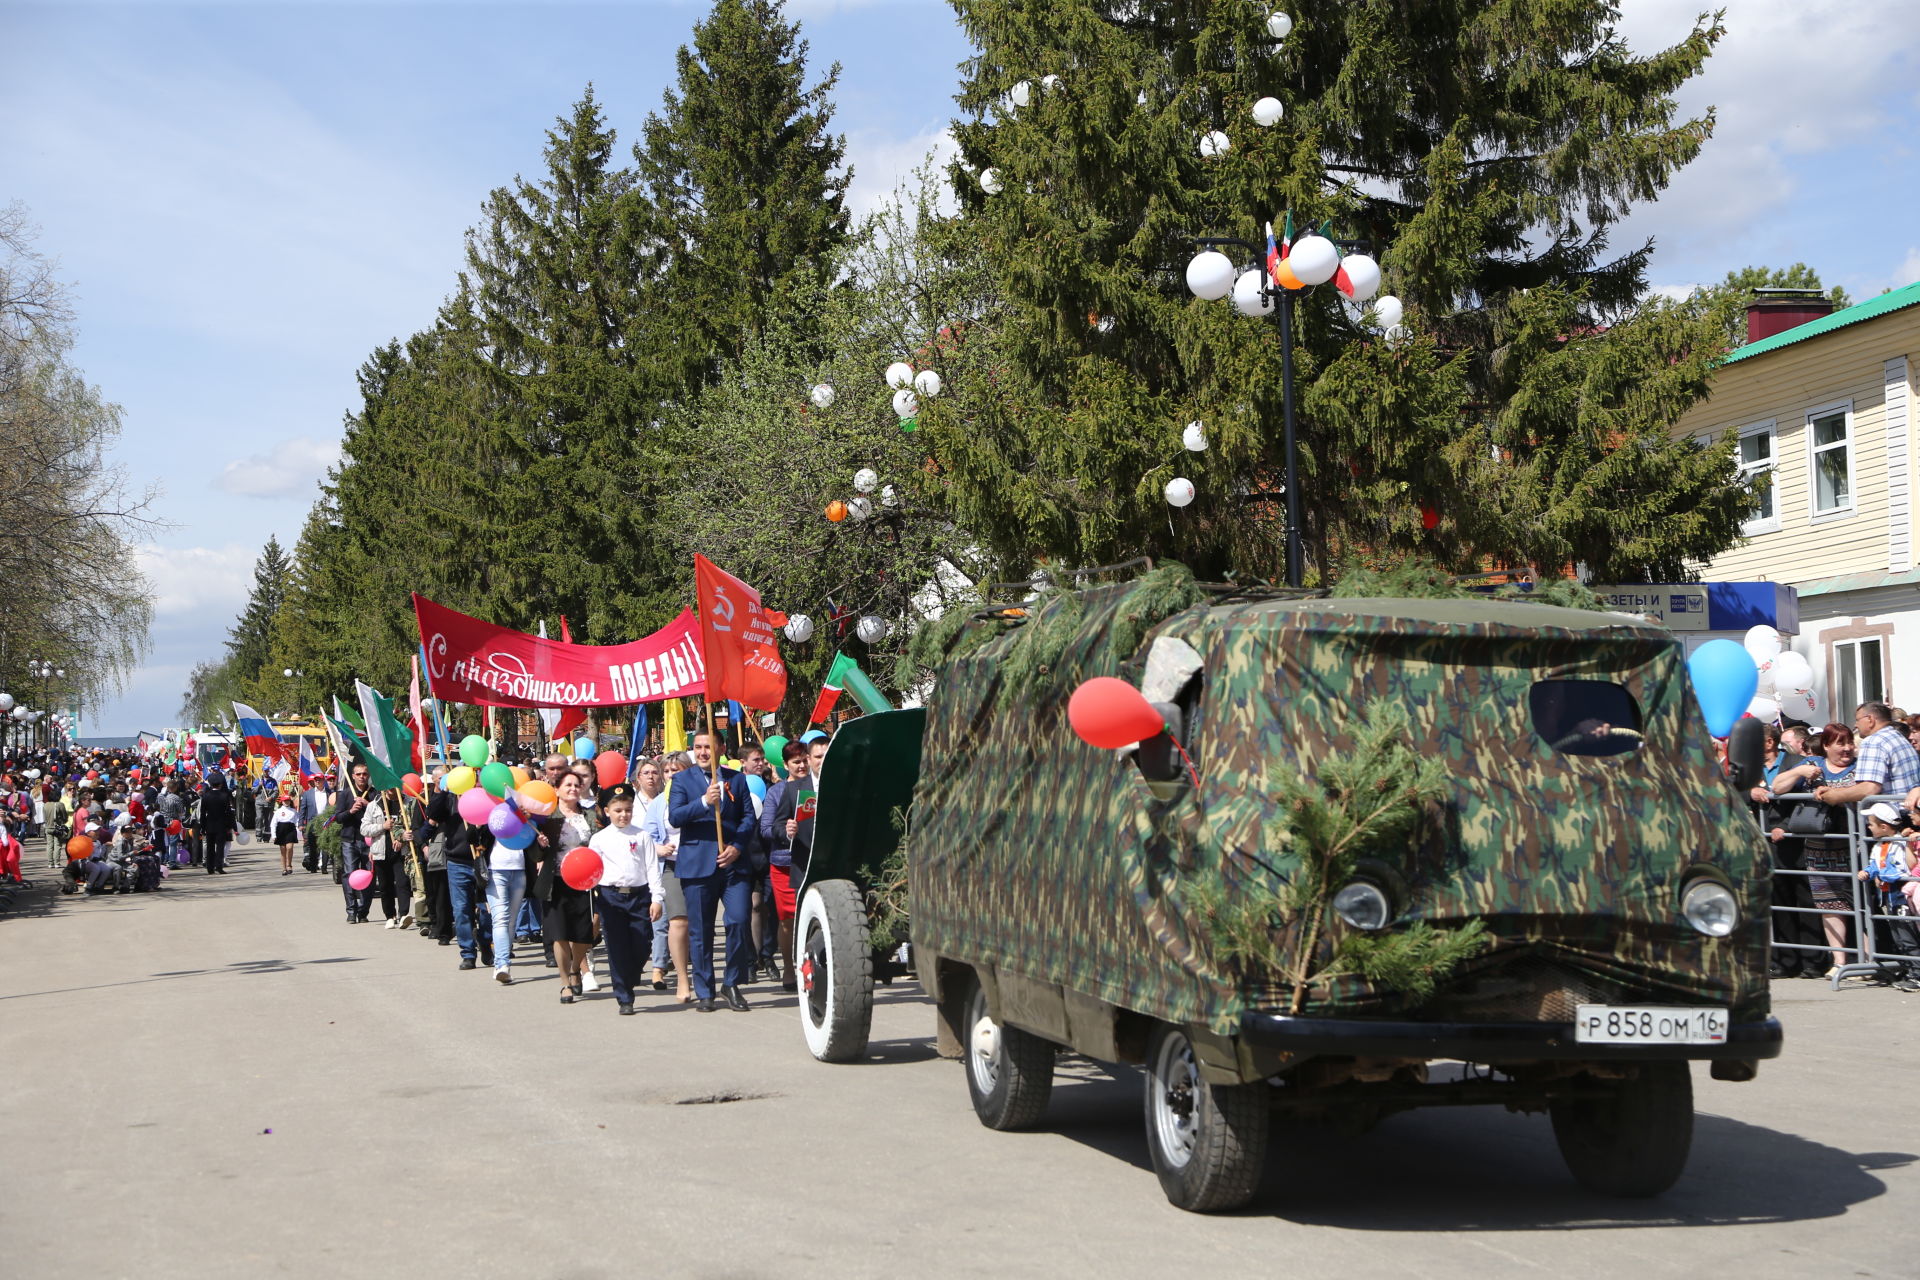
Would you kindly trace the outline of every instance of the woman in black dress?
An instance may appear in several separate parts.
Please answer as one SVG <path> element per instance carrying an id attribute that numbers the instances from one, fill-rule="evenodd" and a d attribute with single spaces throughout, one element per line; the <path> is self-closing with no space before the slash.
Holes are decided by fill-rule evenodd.
<path id="1" fill-rule="evenodd" d="M 534 897 L 543 903 L 542 926 L 544 940 L 552 944 L 563 983 L 561 1003 L 572 1003 L 580 993 L 581 966 L 593 943 L 592 892 L 568 887 L 560 873 L 560 863 L 571 850 L 588 845 L 595 826 L 581 804 L 581 782 L 574 773 L 563 774 L 557 785 L 558 803 L 555 813 L 539 821 L 540 838 L 536 841 L 540 861 L 534 882 Z"/>

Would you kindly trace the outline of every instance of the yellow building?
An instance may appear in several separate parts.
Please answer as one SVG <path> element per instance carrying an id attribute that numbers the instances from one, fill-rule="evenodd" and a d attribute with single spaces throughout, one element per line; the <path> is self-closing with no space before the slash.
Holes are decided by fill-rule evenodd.
<path id="1" fill-rule="evenodd" d="M 1692 408 L 1676 426 L 1677 433 L 1710 441 L 1735 432 L 1742 472 L 1771 480 L 1736 547 L 1698 567 L 1704 580 L 1781 581 L 1798 589 L 1801 633 L 1790 642 L 1814 667 L 1819 718 L 1850 723 L 1857 702 L 1879 697 L 1920 711 L 1920 570 L 1916 566 L 1914 357 L 1920 354 L 1920 282 L 1848 308 L 1768 334 L 1768 319 L 1786 306 L 1790 319 L 1806 314 L 1806 296 L 1765 299 L 1750 312 L 1750 338 L 1715 375 L 1709 398 Z"/>

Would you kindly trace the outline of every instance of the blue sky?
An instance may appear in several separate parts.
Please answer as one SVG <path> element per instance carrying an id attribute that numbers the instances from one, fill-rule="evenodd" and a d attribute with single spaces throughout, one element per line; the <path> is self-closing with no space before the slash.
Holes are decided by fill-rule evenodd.
<path id="1" fill-rule="evenodd" d="M 354 369 L 377 344 L 426 325 L 460 265 L 461 237 L 489 190 L 538 167 L 544 130 L 590 82 L 625 145 L 671 81 L 674 55 L 706 3 L 488 4 L 435 3 L 23 4 L 0 0 L 0 200 L 26 203 L 79 303 L 78 364 L 126 413 L 120 459 L 133 479 L 165 486 L 158 512 L 173 523 L 140 554 L 157 587 L 153 655 L 126 692 L 89 721 L 89 732 L 124 733 L 169 725 L 193 661 L 217 654 L 267 534 L 294 539 L 354 401 Z M 1615 244 L 1657 236 L 1654 284 L 1676 290 L 1748 264 L 1807 261 L 1860 298 L 1920 277 L 1920 183 L 1920 33 L 1907 0 L 1734 0 L 1722 49 L 1682 102 L 1719 107 L 1717 138 L 1660 202 L 1634 217 Z M 856 170 L 854 203 L 867 209 L 939 140 L 969 47 L 943 0 L 794 0 L 815 69 L 842 62 L 836 119 Z M 1626 0 L 1621 31 L 1636 49 L 1680 39 L 1704 0 Z"/>

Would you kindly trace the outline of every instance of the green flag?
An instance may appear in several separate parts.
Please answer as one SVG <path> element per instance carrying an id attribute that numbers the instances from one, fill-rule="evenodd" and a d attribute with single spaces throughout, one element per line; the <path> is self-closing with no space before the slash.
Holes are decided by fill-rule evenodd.
<path id="1" fill-rule="evenodd" d="M 393 701 L 357 679 L 356 687 L 366 727 L 365 742 L 370 759 L 369 768 L 381 790 L 401 787 L 401 777 L 411 770 L 412 734 L 393 713 Z"/>

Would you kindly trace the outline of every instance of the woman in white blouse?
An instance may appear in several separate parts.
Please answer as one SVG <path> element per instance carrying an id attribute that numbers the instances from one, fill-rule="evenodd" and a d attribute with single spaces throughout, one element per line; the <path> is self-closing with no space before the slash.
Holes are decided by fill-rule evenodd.
<path id="1" fill-rule="evenodd" d="M 580 993 L 582 965 L 593 944 L 592 890 L 573 889 L 560 875 L 561 864 L 568 853 L 589 843 L 596 825 L 581 805 L 581 779 L 568 772 L 557 783 L 558 804 L 555 813 L 540 821 L 540 864 L 534 883 L 534 897 L 543 904 L 542 931 L 544 940 L 552 945 L 563 983 L 561 1003 L 572 1003 Z"/>

